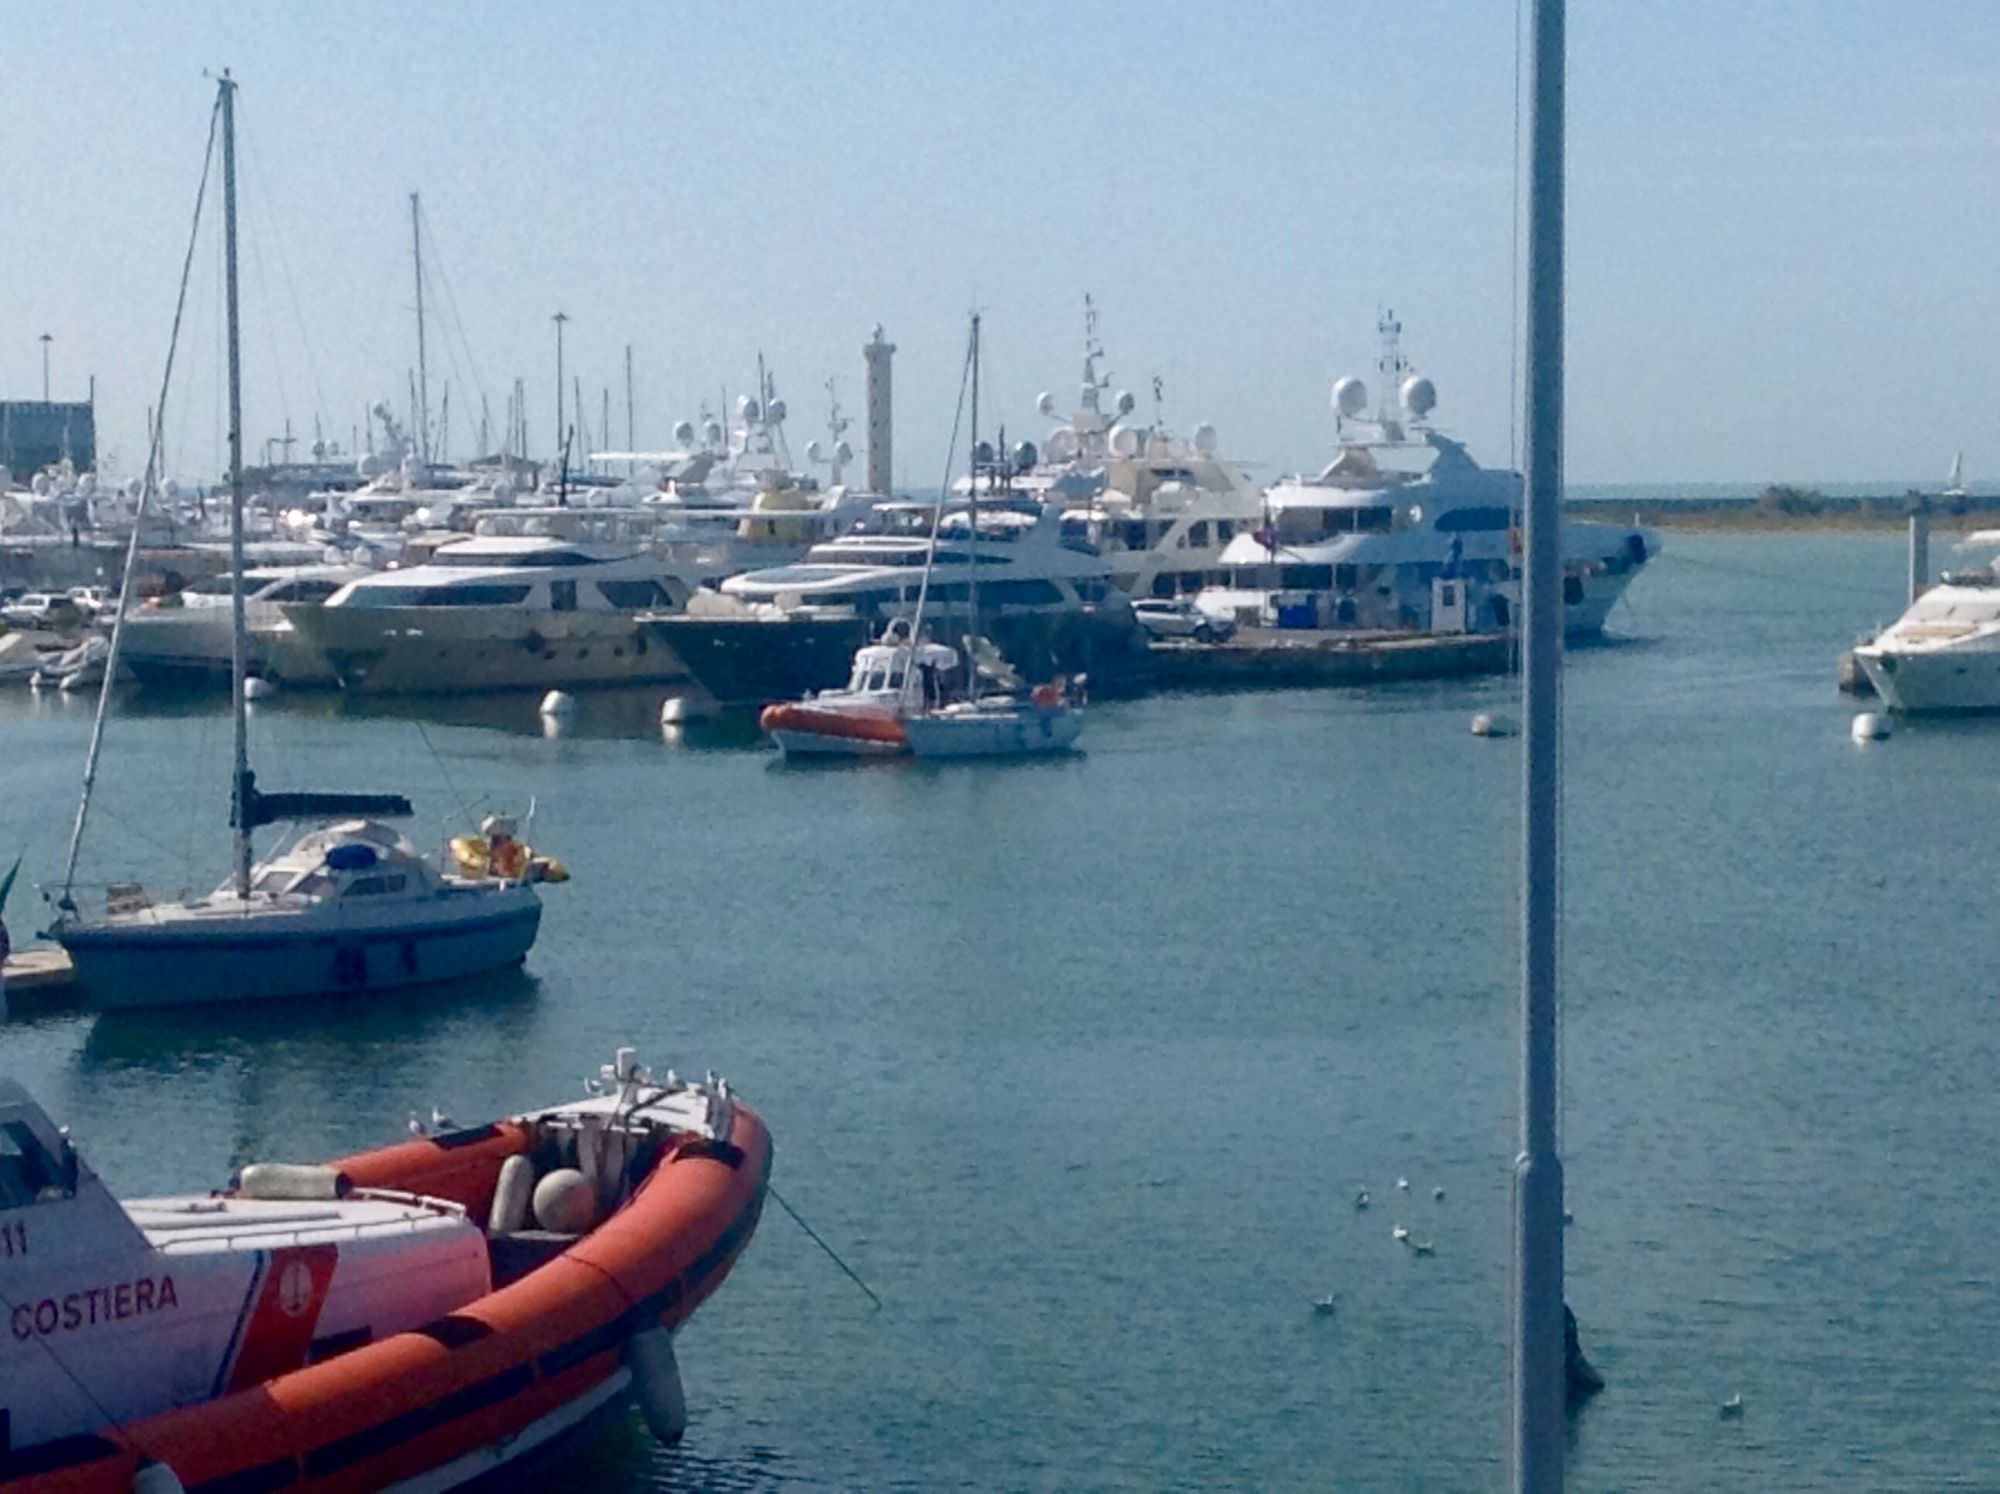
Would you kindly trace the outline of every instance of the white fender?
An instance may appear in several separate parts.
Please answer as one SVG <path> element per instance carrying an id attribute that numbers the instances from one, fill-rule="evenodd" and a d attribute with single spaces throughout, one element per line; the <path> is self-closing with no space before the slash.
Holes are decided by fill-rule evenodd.
<path id="1" fill-rule="evenodd" d="M 513 1234 L 526 1227 L 535 1183 L 533 1162 L 523 1154 L 507 1157 L 501 1168 L 489 1217 L 489 1234 L 496 1236 Z"/>
<path id="2" fill-rule="evenodd" d="M 346 1175 L 330 1167 L 274 1163 L 254 1163 L 245 1167 L 241 1174 L 238 1191 L 244 1198 L 266 1200 L 335 1200 L 345 1196 L 352 1185 Z"/>
<path id="3" fill-rule="evenodd" d="M 576 1235 L 587 1232 L 596 1222 L 596 1205 L 594 1191 L 584 1175 L 575 1169 L 563 1168 L 550 1171 L 534 1186 L 533 1211 L 540 1228 L 559 1234 Z"/>
<path id="4" fill-rule="evenodd" d="M 654 1327 L 634 1335 L 627 1344 L 625 1360 L 631 1372 L 634 1397 L 650 1430 L 662 1444 L 677 1444 L 686 1432 L 687 1418 L 685 1396 L 671 1333 L 661 1327 Z"/>

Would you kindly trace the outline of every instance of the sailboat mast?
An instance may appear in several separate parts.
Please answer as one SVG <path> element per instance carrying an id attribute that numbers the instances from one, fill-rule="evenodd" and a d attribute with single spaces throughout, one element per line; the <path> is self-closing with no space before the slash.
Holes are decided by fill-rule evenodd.
<path id="1" fill-rule="evenodd" d="M 245 692 L 247 641 L 244 587 L 242 440 L 234 110 L 235 84 L 226 71 L 220 81 L 222 107 L 224 190 L 231 568 L 233 757 L 232 820 L 235 827 L 234 882 L 238 898 L 248 899 L 251 864 L 250 793 Z"/>
<path id="2" fill-rule="evenodd" d="M 416 300 L 419 410 L 417 423 L 419 457 L 427 469 L 431 460 L 428 406 L 424 293 L 420 228 L 419 194 L 413 191 L 410 195 Z"/>
<path id="3" fill-rule="evenodd" d="M 966 641 L 968 697 L 977 698 L 977 666 L 973 645 L 978 635 L 977 556 L 978 487 L 980 470 L 978 425 L 981 316 L 976 311 L 972 317 L 971 345 L 970 440 L 970 481 L 969 485 L 967 590 L 968 618 Z"/>
<path id="4" fill-rule="evenodd" d="M 1561 448 L 1563 407 L 1565 0 L 1533 0 L 1530 48 L 1529 227 L 1527 269 L 1525 558 L 1524 563 L 1524 828 L 1520 1053 L 1520 1149 L 1514 1165 L 1511 1480 L 1517 1494 L 1559 1490 L 1563 1484 L 1565 1383 L 1563 1181 L 1558 1135 L 1558 826 L 1561 740 L 1560 687 L 1563 642 Z"/>

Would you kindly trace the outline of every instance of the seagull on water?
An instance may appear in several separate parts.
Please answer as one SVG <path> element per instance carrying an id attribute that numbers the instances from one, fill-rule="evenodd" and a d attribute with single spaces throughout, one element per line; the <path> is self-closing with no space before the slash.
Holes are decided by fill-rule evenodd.
<path id="1" fill-rule="evenodd" d="M 1737 1419 L 1743 1417 L 1744 1407 L 1743 1399 L 1740 1393 L 1734 1393 L 1719 1407 L 1719 1414 L 1722 1419 Z"/>
<path id="2" fill-rule="evenodd" d="M 1354 1200 L 1354 1206 L 1357 1211 L 1367 1210 L 1371 1203 L 1370 1194 L 1366 1188 L 1362 1188 L 1357 1193 Z"/>
<path id="3" fill-rule="evenodd" d="M 408 1113 L 407 1128 L 410 1134 L 415 1137 L 425 1137 L 430 1133 L 413 1109 Z"/>
<path id="4" fill-rule="evenodd" d="M 1314 1312 L 1318 1315 L 1331 1315 L 1336 1309 L 1336 1299 L 1334 1295 L 1330 1294 L 1323 1297 L 1315 1299 L 1313 1303 Z"/>
<path id="5" fill-rule="evenodd" d="M 1409 1231 L 1407 1227 L 1397 1223 L 1392 1230 L 1392 1238 L 1399 1242 L 1407 1242 L 1409 1238 Z"/>

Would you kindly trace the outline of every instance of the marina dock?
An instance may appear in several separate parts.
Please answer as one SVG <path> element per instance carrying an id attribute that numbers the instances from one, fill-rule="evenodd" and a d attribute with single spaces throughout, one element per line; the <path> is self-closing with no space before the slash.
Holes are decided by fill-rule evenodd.
<path id="1" fill-rule="evenodd" d="M 0 983 L 6 1006 L 52 1006 L 75 1000 L 79 993 L 74 967 L 66 951 L 56 946 L 35 946 L 10 953 L 4 963 L 4 978 Z"/>
<path id="2" fill-rule="evenodd" d="M 1515 655 L 1514 638 L 1507 634 L 1438 634 L 1245 628 L 1227 642 L 1158 641 L 1151 646 L 1144 684 L 1153 689 L 1270 688 L 1361 685 L 1499 674 L 1509 670 Z"/>

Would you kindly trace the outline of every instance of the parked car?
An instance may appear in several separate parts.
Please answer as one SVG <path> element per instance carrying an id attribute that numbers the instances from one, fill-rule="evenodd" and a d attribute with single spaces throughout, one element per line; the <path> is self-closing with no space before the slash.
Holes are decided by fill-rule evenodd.
<path id="1" fill-rule="evenodd" d="M 85 616 L 93 617 L 112 611 L 115 606 L 115 597 L 109 587 L 102 585 L 71 586 L 67 594 L 69 598 Z"/>
<path id="2" fill-rule="evenodd" d="M 1202 642 L 1226 641 L 1236 632 L 1236 624 L 1229 619 L 1213 616 L 1198 609 L 1191 600 L 1153 598 L 1134 600 L 1133 609 L 1139 623 L 1151 638 L 1190 638 Z"/>
<path id="3" fill-rule="evenodd" d="M 63 628 L 77 626 L 83 616 L 76 603 L 66 595 L 47 592 L 26 592 L 0 611 L 6 622 L 21 628 Z"/>

